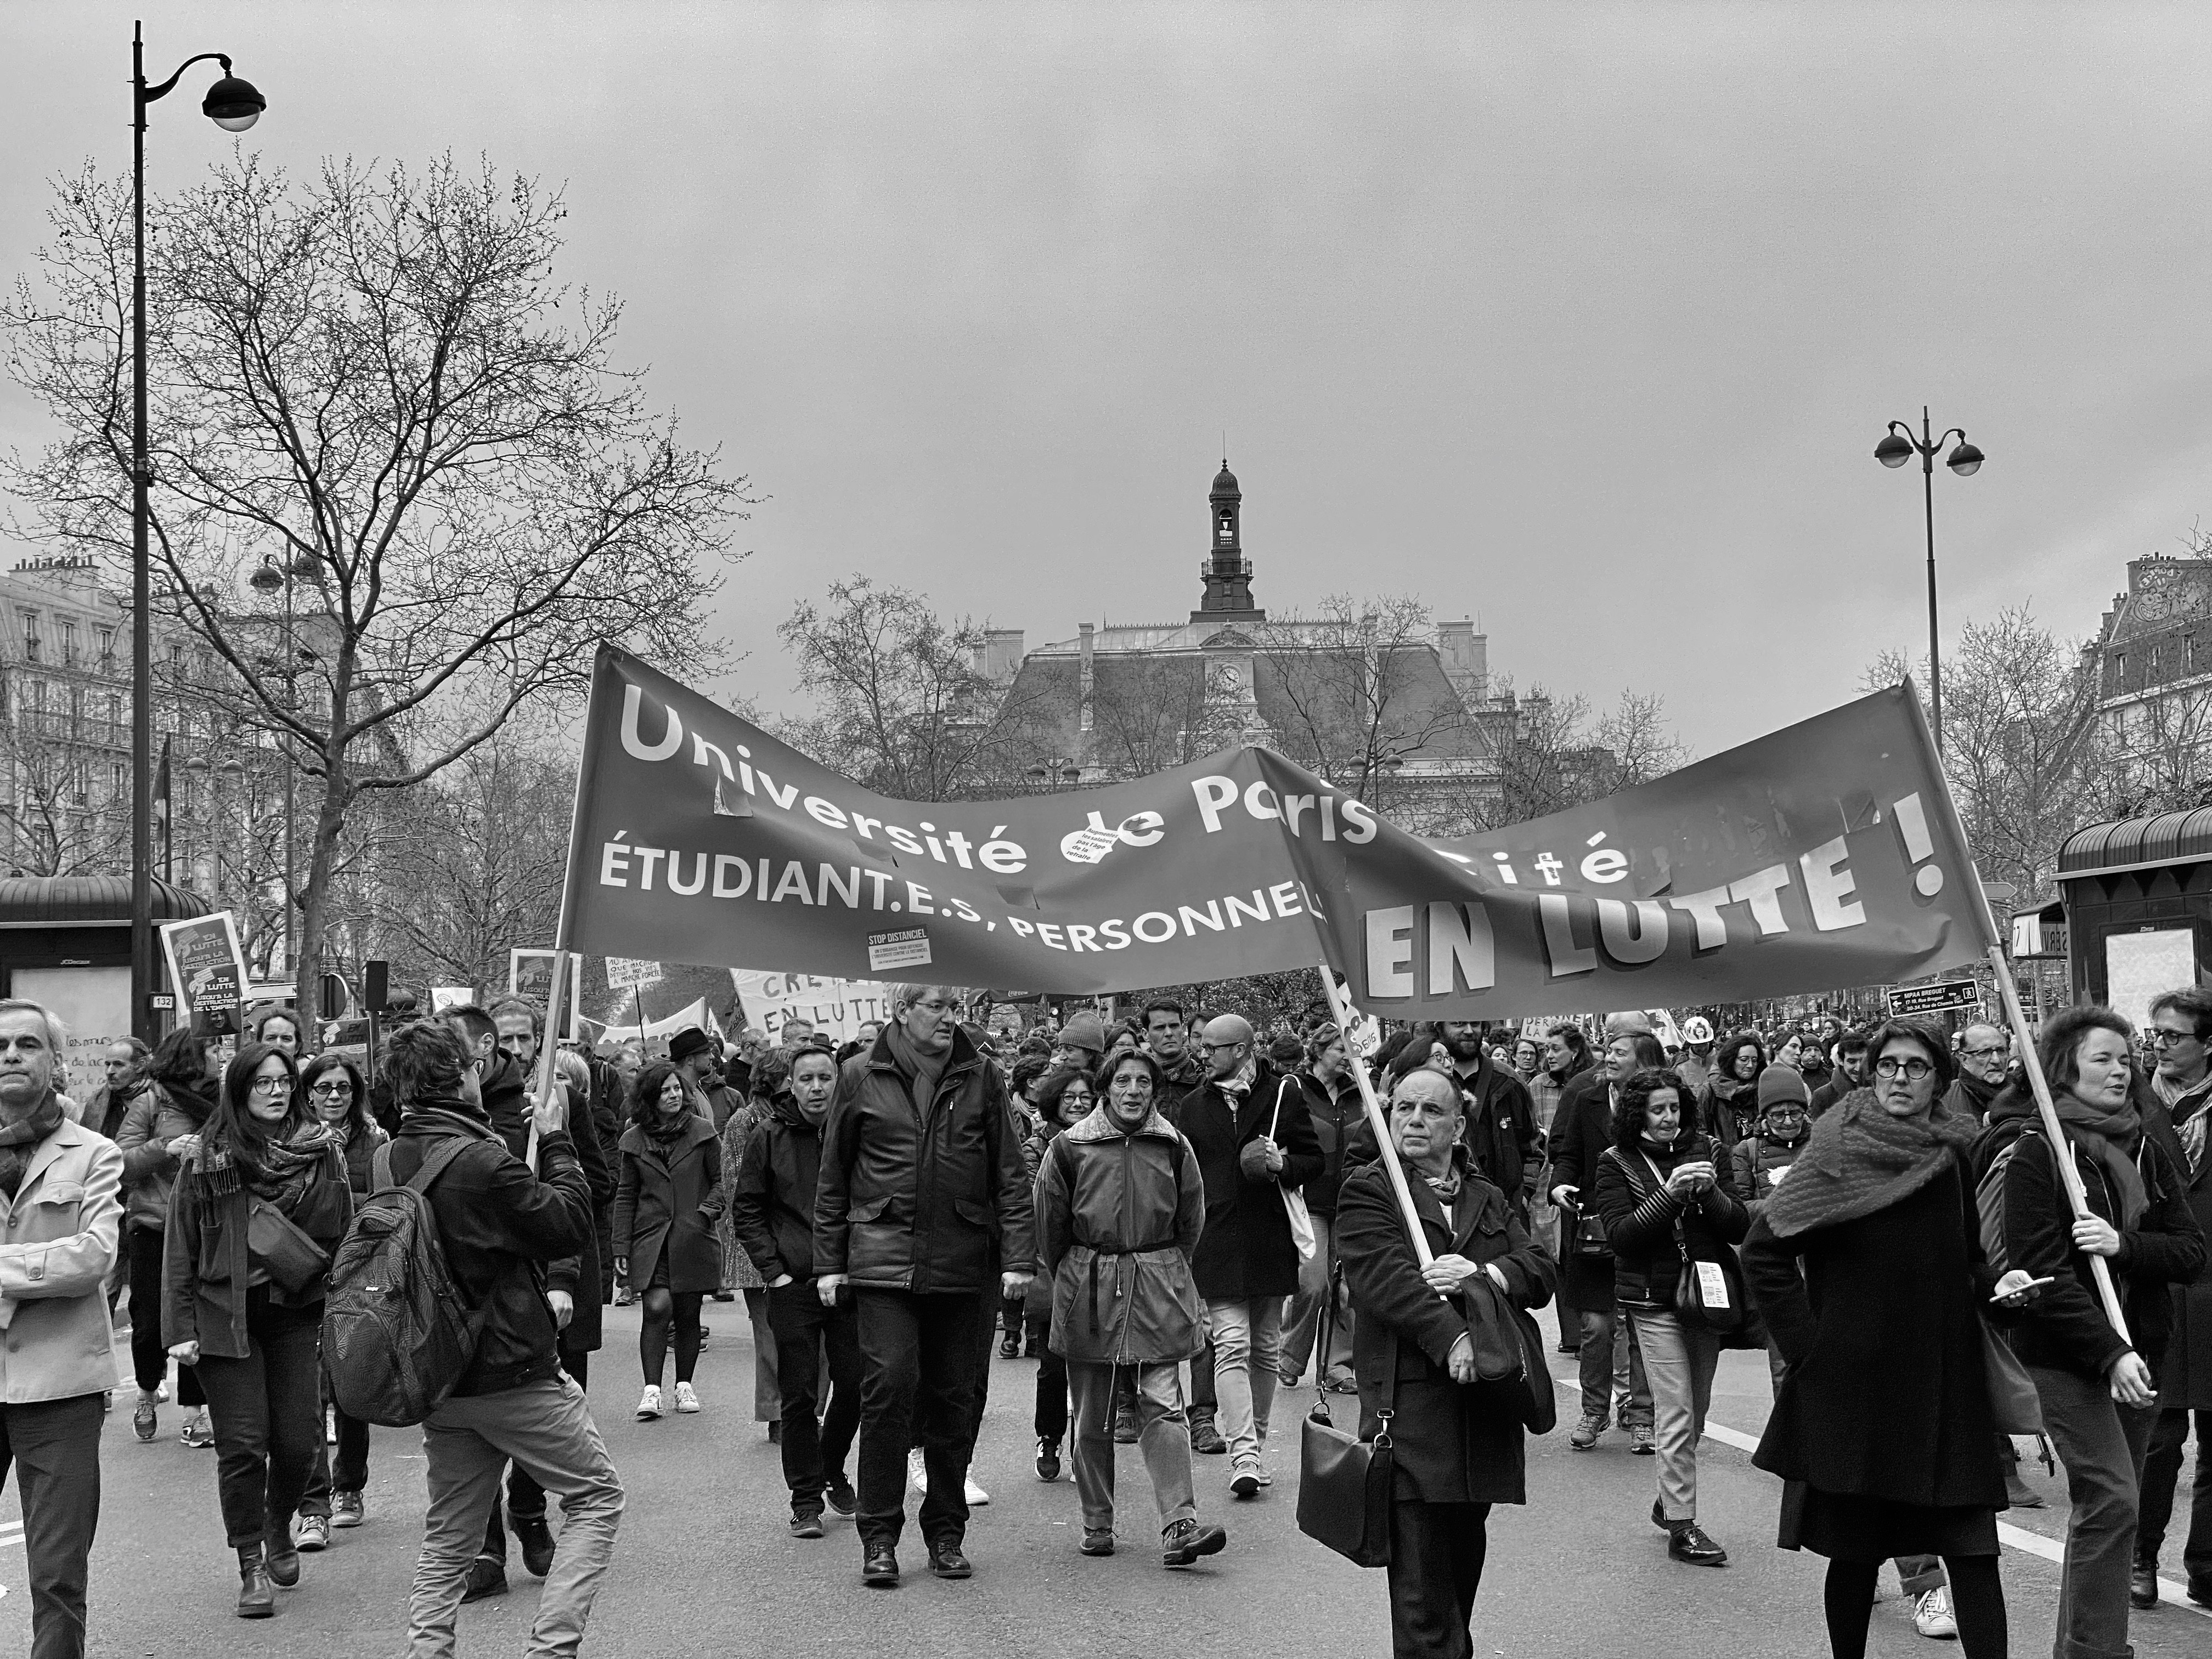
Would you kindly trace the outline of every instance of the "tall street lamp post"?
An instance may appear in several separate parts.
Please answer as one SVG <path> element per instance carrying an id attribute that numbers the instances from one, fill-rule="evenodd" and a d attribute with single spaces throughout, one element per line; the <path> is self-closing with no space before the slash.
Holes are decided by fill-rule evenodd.
<path id="1" fill-rule="evenodd" d="M 144 229 L 144 138 L 147 106 L 172 92 L 185 68 L 210 58 L 219 62 L 224 73 L 206 94 L 202 112 L 226 131 L 250 129 L 265 107 L 265 100 L 251 84 L 231 75 L 231 59 L 224 53 L 198 53 L 160 85 L 149 87 L 143 73 L 142 31 L 133 25 L 133 343 L 134 392 L 133 410 L 132 721 L 131 1030 L 143 1041 L 156 1036 L 151 998 L 155 980 L 152 918 L 152 747 L 150 598 L 148 495 L 151 476 L 149 459 Z"/>
<path id="2" fill-rule="evenodd" d="M 1967 441 L 1963 428 L 1949 429 L 1939 438 L 1931 439 L 1928 407 L 1924 406 L 1920 435 L 1916 439 L 1908 422 L 1892 421 L 1887 434 L 1877 444 L 1874 457 L 1887 468 L 1901 467 L 1917 453 L 1923 461 L 1927 542 L 1927 579 L 1929 640 L 1929 671 L 1932 732 L 1939 752 L 1943 745 L 1936 554 L 1933 526 L 1932 472 L 1936 455 L 1954 434 L 1959 441 L 1945 464 L 1960 477 L 1973 475 L 1984 463 L 1984 453 Z"/>

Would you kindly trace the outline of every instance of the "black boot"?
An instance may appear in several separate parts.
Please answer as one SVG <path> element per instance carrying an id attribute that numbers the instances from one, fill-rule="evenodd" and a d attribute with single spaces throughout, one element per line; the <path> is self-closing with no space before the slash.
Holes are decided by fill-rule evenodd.
<path id="1" fill-rule="evenodd" d="M 289 1521 L 270 1521 L 265 1536 L 264 1564 L 270 1581 L 277 1588 L 290 1589 L 298 1585 L 301 1571 L 300 1555 L 293 1540 Z"/>
<path id="2" fill-rule="evenodd" d="M 270 1618 L 275 1612 L 275 1594 L 264 1565 L 263 1547 L 259 1544 L 240 1547 L 237 1553 L 241 1583 L 237 1607 L 237 1615 L 242 1618 Z"/>

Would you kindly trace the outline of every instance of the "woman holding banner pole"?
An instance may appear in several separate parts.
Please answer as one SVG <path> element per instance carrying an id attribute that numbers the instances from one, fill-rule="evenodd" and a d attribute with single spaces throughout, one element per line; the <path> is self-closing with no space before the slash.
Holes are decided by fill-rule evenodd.
<path id="1" fill-rule="evenodd" d="M 1996 1100 L 1974 1157 L 1978 1177 L 1999 1170 L 2008 1305 L 2025 1307 L 2013 1344 L 2035 1386 L 2045 1427 L 2066 1469 L 2071 1504 L 2056 1652 L 2063 1659 L 2100 1659 L 2128 1654 L 2129 1585 L 2137 1516 L 2139 1471 L 2155 1418 L 2155 1376 L 2172 1325 L 2171 1284 L 2192 1282 L 2205 1265 L 2204 1239 L 2188 1206 L 2185 1182 L 2165 1148 L 2146 1133 L 2131 1097 L 2133 1028 L 2109 1008 L 2077 1006 L 2048 1021 L 2037 1057 L 2069 1149 L 2062 1165 L 2037 1103 L 2015 1088 Z M 2100 1261 L 2124 1298 L 2122 1319 L 2113 1321 L 2092 1287 Z M 2071 1165 L 2088 1212 L 2075 1215 L 2060 1172 Z"/>

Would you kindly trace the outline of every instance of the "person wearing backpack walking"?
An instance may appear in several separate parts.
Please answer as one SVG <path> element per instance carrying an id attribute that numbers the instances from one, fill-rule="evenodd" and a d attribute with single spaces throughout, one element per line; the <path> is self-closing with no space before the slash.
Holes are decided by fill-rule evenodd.
<path id="1" fill-rule="evenodd" d="M 1978 1182 L 2002 1155 L 2002 1239 L 2009 1292 L 2018 1274 L 2051 1282 L 2005 1303 L 2025 1310 L 2012 1327 L 2012 1344 L 2034 1385 L 2046 1431 L 2066 1470 L 2070 1505 L 2056 1653 L 2062 1659 L 2121 1659 L 2129 1653 L 2130 1581 L 2136 1542 L 2141 1469 L 2156 1419 L 2154 1381 L 2173 1327 L 2170 1285 L 2194 1281 L 2206 1264 L 2204 1237 L 2190 1209 L 2184 1174 L 2161 1136 L 2149 1133 L 2133 1094 L 2133 1029 L 2109 1008 L 2077 1005 L 2047 1020 L 2039 1045 L 2041 1062 L 2090 1213 L 2076 1220 L 2034 1102 L 2024 1089 L 2008 1090 L 1994 1103 L 1974 1156 Z M 2127 1338 L 2109 1323 L 2094 1281 L 2091 1257 L 2104 1259 L 2126 1321 Z"/>
<path id="2" fill-rule="evenodd" d="M 562 1370 L 558 1345 L 561 1318 L 544 1289 L 548 1266 L 581 1253 L 593 1226 L 591 1190 L 567 1128 L 568 1091 L 559 1081 L 532 1108 L 538 1169 L 510 1154 L 487 1116 L 471 1052 L 447 1024 L 422 1020 L 392 1033 L 383 1061 L 400 1111 L 398 1133 L 386 1154 L 392 1181 L 405 1184 L 441 1158 L 426 1195 L 444 1268 L 470 1303 L 475 1340 L 449 1393 L 422 1419 L 429 1504 L 411 1592 L 408 1651 L 414 1659 L 448 1659 L 467 1575 L 483 1542 L 500 1470 L 510 1458 L 561 1502 L 565 1521 L 543 1584 L 528 1650 L 532 1655 L 574 1655 L 610 1561 L 624 1502 L 623 1489 L 576 1382 Z"/>
<path id="3" fill-rule="evenodd" d="M 177 1171 L 165 1233 L 163 1335 L 172 1358 L 197 1370 L 214 1428 L 222 1515 L 240 1571 L 240 1618 L 268 1618 L 276 1611 L 272 1587 L 295 1587 L 301 1570 L 292 1524 L 312 1475 L 321 1439 L 319 1328 L 331 1259 L 352 1216 L 352 1200 L 338 1145 L 301 1100 L 294 1056 L 285 1048 L 251 1042 L 229 1063 L 203 1137 Z"/>

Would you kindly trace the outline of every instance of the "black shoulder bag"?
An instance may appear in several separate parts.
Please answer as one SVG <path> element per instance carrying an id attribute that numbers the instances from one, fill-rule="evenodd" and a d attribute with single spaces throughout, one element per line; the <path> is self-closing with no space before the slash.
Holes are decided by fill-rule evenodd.
<path id="1" fill-rule="evenodd" d="M 1340 1267 L 1331 1276 L 1316 1347 L 1316 1402 L 1302 1423 L 1301 1478 L 1296 1520 L 1301 1531 L 1361 1567 L 1388 1566 L 1390 1558 L 1390 1524 L 1395 1481 L 1395 1449 L 1389 1429 L 1395 1411 L 1396 1364 L 1395 1339 L 1374 1440 L 1368 1442 L 1334 1425 L 1327 1393 L 1320 1385 L 1329 1346 L 1341 1276 Z"/>

